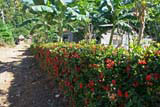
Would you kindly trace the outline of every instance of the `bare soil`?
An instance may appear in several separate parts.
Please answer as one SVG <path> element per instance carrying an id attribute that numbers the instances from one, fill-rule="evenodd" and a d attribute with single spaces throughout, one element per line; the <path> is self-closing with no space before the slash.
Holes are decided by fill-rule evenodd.
<path id="1" fill-rule="evenodd" d="M 48 77 L 47 73 L 40 71 L 32 56 L 28 50 L 29 46 L 29 45 L 24 43 L 24 44 L 17 45 L 15 48 L 10 48 L 6 47 L 4 48 L 0 47 L 0 107 L 67 107 L 67 105 L 66 98 L 63 97 L 54 85 L 54 84 L 53 80 Z"/>

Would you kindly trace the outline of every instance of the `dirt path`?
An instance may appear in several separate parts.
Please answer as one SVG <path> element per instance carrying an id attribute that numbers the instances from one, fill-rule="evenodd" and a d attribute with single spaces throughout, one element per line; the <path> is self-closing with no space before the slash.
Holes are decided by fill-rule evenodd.
<path id="1" fill-rule="evenodd" d="M 64 101 L 65 103 L 65 100 L 59 93 L 54 86 L 52 81 L 47 78 L 49 77 L 45 74 L 47 73 L 40 72 L 33 60 L 32 56 L 31 56 L 27 50 L 29 46 L 30 45 L 23 44 L 19 45 L 14 48 L 0 48 L 0 107 L 66 107 Z"/>

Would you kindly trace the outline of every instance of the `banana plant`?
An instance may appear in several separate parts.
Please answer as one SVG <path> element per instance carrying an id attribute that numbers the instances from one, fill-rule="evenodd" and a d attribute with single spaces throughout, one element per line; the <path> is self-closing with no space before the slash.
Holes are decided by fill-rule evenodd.
<path id="1" fill-rule="evenodd" d="M 82 27 L 84 31 L 83 30 L 84 34 L 84 38 L 89 42 L 90 41 L 94 31 L 93 29 L 95 28 L 95 24 L 93 18 L 96 15 L 94 14 L 99 14 L 97 13 L 98 5 L 99 5 L 101 0 L 93 0 L 91 1 L 81 0 L 79 1 L 75 0 L 68 5 L 76 10 L 74 12 L 73 15 L 75 15 L 75 17 L 77 21 L 78 24 L 80 24 L 78 25 Z"/>
<path id="2" fill-rule="evenodd" d="M 131 10 L 133 7 L 134 6 L 132 2 L 123 0 L 103 0 L 101 4 L 101 8 L 102 12 L 106 13 L 106 18 L 108 18 L 109 22 L 109 23 L 113 25 L 111 32 L 111 33 L 109 41 L 109 45 L 113 44 L 112 43 L 112 41 L 115 30 L 118 26 L 122 26 L 126 27 L 130 29 L 132 29 L 132 26 L 128 24 L 128 18 L 130 18 L 134 17 L 133 14 L 133 12 Z"/>
<path id="3" fill-rule="evenodd" d="M 75 24 L 68 20 L 70 18 L 66 18 L 69 16 L 67 16 L 67 12 L 73 10 L 70 8 L 68 8 L 66 4 L 61 0 L 40 0 L 42 2 L 38 2 L 39 0 L 36 0 L 34 1 L 36 5 L 34 6 L 32 6 L 32 10 L 35 12 L 41 12 L 45 14 L 46 14 L 46 19 L 47 17 L 46 21 L 52 25 L 54 25 L 56 30 L 57 30 L 57 35 L 58 33 L 59 37 L 58 41 L 62 41 L 61 42 L 63 41 L 62 34 L 63 36 L 63 31 L 66 29 L 72 30 L 74 29 L 73 25 Z"/>

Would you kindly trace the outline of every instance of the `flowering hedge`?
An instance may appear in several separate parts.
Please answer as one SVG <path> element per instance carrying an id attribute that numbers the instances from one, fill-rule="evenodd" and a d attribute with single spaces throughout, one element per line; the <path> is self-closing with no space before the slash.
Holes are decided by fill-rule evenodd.
<path id="1" fill-rule="evenodd" d="M 91 44 L 91 45 L 82 44 L 66 43 L 49 43 L 47 44 L 36 45 L 32 48 L 36 59 L 42 69 L 52 75 L 55 80 L 58 84 L 60 90 L 64 91 L 64 95 L 69 96 L 71 106 L 82 107 L 111 107 L 109 106 L 115 107 L 148 107 L 155 103 L 152 99 L 153 99 L 155 95 L 160 84 L 160 44 L 144 48 L 139 47 L 135 46 L 131 48 L 130 52 L 122 48 L 115 49 L 112 47 L 106 47 L 104 46 Z"/>

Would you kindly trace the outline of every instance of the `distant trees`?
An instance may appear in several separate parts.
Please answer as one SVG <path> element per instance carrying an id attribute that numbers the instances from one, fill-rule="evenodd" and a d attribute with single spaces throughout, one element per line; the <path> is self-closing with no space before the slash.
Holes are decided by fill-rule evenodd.
<path id="1" fill-rule="evenodd" d="M 57 39 L 62 42 L 63 41 L 62 36 L 65 30 L 68 30 L 74 32 L 82 31 L 85 39 L 89 42 L 92 38 L 93 34 L 100 38 L 102 33 L 106 32 L 110 28 L 111 32 L 109 43 L 110 46 L 113 40 L 113 36 L 116 28 L 123 30 L 122 29 L 126 32 L 136 31 L 139 35 L 137 39 L 137 44 L 140 44 L 142 39 L 146 35 L 150 35 L 156 40 L 160 40 L 160 33 L 158 29 L 160 28 L 160 19 L 159 21 L 160 13 L 160 9 L 159 0 L 89 0 L 91 1 L 83 0 L 74 0 L 70 3 L 65 3 L 61 0 L 33 0 L 34 4 L 28 4 L 24 3 L 19 0 L 11 1 L 5 1 L 1 0 L 0 5 L 1 19 L 3 23 L 11 24 L 14 29 L 13 35 L 19 35 L 20 33 L 27 34 L 47 35 L 43 38 L 47 42 L 54 38 L 54 40 Z"/>

